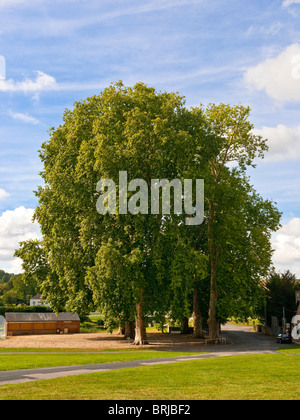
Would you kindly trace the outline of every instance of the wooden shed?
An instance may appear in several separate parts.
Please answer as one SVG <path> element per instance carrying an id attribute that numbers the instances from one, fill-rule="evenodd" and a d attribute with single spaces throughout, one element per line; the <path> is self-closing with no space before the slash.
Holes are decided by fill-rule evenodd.
<path id="1" fill-rule="evenodd" d="M 73 313 L 60 313 L 57 315 L 54 313 L 5 313 L 5 331 L 7 336 L 20 335 L 50 334 L 69 333 L 80 333 L 80 319 L 78 315 Z"/>

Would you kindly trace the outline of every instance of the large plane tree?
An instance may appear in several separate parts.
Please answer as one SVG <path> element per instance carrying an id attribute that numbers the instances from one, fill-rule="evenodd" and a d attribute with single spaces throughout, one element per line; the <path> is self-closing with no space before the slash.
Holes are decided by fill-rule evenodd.
<path id="1" fill-rule="evenodd" d="M 120 211 L 123 204 L 117 200 L 116 213 L 99 214 L 96 210 L 98 195 L 96 187 L 100 179 L 108 179 L 114 182 L 119 193 L 119 174 L 126 171 L 128 180 L 143 179 L 151 192 L 151 179 L 180 179 L 185 169 L 189 167 L 196 143 L 200 140 L 194 136 L 195 128 L 201 124 L 184 106 L 184 100 L 178 94 L 159 92 L 140 83 L 129 89 L 120 83 L 109 87 L 100 94 L 75 104 L 74 109 L 65 111 L 63 124 L 51 132 L 50 140 L 42 145 L 41 156 L 44 166 L 43 178 L 46 185 L 38 190 L 39 204 L 36 210 L 36 217 L 41 226 L 45 246 L 48 250 L 50 265 L 62 280 L 68 290 L 66 297 L 69 305 L 75 309 L 91 298 L 100 306 L 115 305 L 118 294 L 122 295 L 124 306 L 123 317 L 127 314 L 129 322 L 134 315 L 136 319 L 136 332 L 135 343 L 139 344 L 146 341 L 144 314 L 165 308 L 168 281 L 163 249 L 166 241 L 166 226 L 172 224 L 172 216 L 159 213 L 154 215 L 125 213 Z"/>

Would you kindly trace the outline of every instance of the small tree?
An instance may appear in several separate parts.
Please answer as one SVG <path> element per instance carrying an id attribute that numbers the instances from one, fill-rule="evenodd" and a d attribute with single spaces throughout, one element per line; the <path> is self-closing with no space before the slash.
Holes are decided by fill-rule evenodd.
<path id="1" fill-rule="evenodd" d="M 272 316 L 277 317 L 280 321 L 283 317 L 284 311 L 287 322 L 290 322 L 296 311 L 295 296 L 295 291 L 297 288 L 297 284 L 295 275 L 288 270 L 282 273 L 276 272 L 274 268 L 265 282 L 266 292 L 266 308 L 267 322 L 270 326 Z M 263 312 L 261 316 L 264 316 Z"/>
<path id="2" fill-rule="evenodd" d="M 207 143 L 201 151 L 198 162 L 203 162 L 203 156 L 207 156 L 208 166 L 204 176 L 206 183 L 205 196 L 207 212 L 207 253 L 210 263 L 210 281 L 209 328 L 210 337 L 214 339 L 218 336 L 218 314 L 217 306 L 221 291 L 224 290 L 222 283 L 223 275 L 219 272 L 223 270 L 225 261 L 232 261 L 235 268 L 237 263 L 243 264 L 243 258 L 248 257 L 246 250 L 243 257 L 238 251 L 242 240 L 247 241 L 247 226 L 250 230 L 252 218 L 253 227 L 252 232 L 261 213 L 265 214 L 264 223 L 259 222 L 258 233 L 260 228 L 263 235 L 267 240 L 265 244 L 269 251 L 270 232 L 277 229 L 279 223 L 280 215 L 274 206 L 269 202 L 264 203 L 257 195 L 255 207 L 245 205 L 250 199 L 245 197 L 243 190 L 248 188 L 244 175 L 248 166 L 256 166 L 252 163 L 256 157 L 262 157 L 267 148 L 266 140 L 259 136 L 254 135 L 252 131 L 253 126 L 249 121 L 250 109 L 241 105 L 232 107 L 224 104 L 217 105 L 211 104 L 206 109 L 204 114 L 206 122 L 206 135 Z M 225 232 L 230 235 L 234 246 L 230 247 Z M 232 205 L 232 199 L 238 203 L 237 212 Z M 226 281 L 227 287 L 233 286 L 232 280 Z M 236 165 L 233 170 L 228 169 L 230 163 Z M 246 203 L 244 204 L 241 200 L 240 193 Z M 249 236 L 249 244 L 254 243 Z M 269 207 L 268 212 L 262 209 Z M 237 189 L 232 188 L 235 183 Z"/>

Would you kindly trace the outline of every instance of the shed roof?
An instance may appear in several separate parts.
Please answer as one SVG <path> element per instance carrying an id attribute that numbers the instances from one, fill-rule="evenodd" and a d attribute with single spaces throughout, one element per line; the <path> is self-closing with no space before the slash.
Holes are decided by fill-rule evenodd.
<path id="1" fill-rule="evenodd" d="M 54 313 L 26 313 L 22 312 L 18 313 L 5 313 L 5 317 L 7 322 L 36 322 L 71 321 L 80 321 L 78 314 L 70 313 L 72 312 L 60 313 L 57 315 Z"/>

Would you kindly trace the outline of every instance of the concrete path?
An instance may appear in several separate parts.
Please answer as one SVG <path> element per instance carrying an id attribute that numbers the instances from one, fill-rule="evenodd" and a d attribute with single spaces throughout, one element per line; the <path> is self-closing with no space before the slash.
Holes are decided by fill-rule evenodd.
<path id="1" fill-rule="evenodd" d="M 204 359 L 215 357 L 221 357 L 233 355 L 272 353 L 276 352 L 280 345 L 276 343 L 275 339 L 261 334 L 257 334 L 253 332 L 251 327 L 238 327 L 227 324 L 223 329 L 222 334 L 230 344 L 200 345 L 196 343 L 178 346 L 168 349 L 168 351 L 195 352 L 209 352 L 209 354 L 196 355 L 143 360 L 87 365 L 65 366 L 34 369 L 27 369 L 12 371 L 0 371 L 0 385 L 19 383 L 81 374 L 114 370 L 127 368 L 149 366 Z"/>

